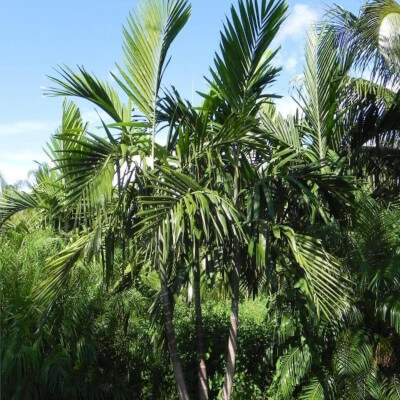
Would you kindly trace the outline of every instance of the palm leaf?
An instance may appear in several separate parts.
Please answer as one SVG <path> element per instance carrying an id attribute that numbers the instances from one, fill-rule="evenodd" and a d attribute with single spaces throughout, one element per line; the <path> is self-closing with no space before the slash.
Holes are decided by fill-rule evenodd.
<path id="1" fill-rule="evenodd" d="M 171 220 L 174 243 L 176 243 L 187 228 L 198 236 L 204 234 L 208 239 L 211 226 L 216 234 L 216 239 L 223 243 L 230 236 L 241 238 L 246 238 L 240 221 L 241 216 L 229 200 L 218 193 L 203 187 L 190 177 L 178 171 L 168 168 L 158 168 L 162 175 L 158 176 L 153 173 L 147 173 L 146 177 L 149 182 L 148 189 L 152 190 L 153 194 L 149 196 L 139 196 L 139 202 L 142 207 L 136 216 L 139 220 L 136 226 L 141 234 L 158 227 L 166 219 Z"/>
<path id="2" fill-rule="evenodd" d="M 210 82 L 212 90 L 224 101 L 229 105 L 230 109 L 243 114 L 251 114 L 255 111 L 254 106 L 261 98 L 267 96 L 262 93 L 265 87 L 273 81 L 279 69 L 272 67 L 271 62 L 276 53 L 268 51 L 270 45 L 283 21 L 287 6 L 284 1 L 265 1 L 258 2 L 251 0 L 240 0 L 236 9 L 231 6 L 231 19 L 226 21 L 221 37 L 220 54 L 216 54 L 214 59 L 215 67 L 210 70 L 212 78 Z"/>
<path id="3" fill-rule="evenodd" d="M 363 373 L 368 372 L 372 364 L 373 358 L 372 359 L 373 354 L 372 349 L 365 332 L 361 331 L 356 332 L 344 331 L 342 337 L 337 346 L 337 350 L 334 357 L 334 369 L 339 376 L 354 376 Z"/>
<path id="4" fill-rule="evenodd" d="M 325 400 L 323 388 L 321 384 L 318 380 L 317 378 L 312 378 L 310 382 L 303 388 L 299 397 L 299 400 Z"/>
<path id="5" fill-rule="evenodd" d="M 306 345 L 302 347 L 295 347 L 288 351 L 288 353 L 280 357 L 277 365 L 277 369 L 279 374 L 279 379 L 277 387 L 276 398 L 278 400 L 288 400 L 292 398 L 292 394 L 295 389 L 307 375 L 309 373 L 312 363 L 311 353 Z"/>
<path id="6" fill-rule="evenodd" d="M 340 7 L 333 8 L 330 13 L 330 22 L 334 29 L 338 44 L 339 50 L 344 53 L 349 52 L 355 54 L 355 65 L 363 70 L 372 66 L 372 76 L 384 82 L 391 81 L 398 78 L 398 68 L 399 64 L 398 51 L 399 41 L 398 30 L 400 14 L 400 6 L 395 0 L 370 0 L 362 7 L 360 15 L 358 17 Z"/>
<path id="7" fill-rule="evenodd" d="M 134 103 L 150 122 L 154 123 L 156 106 L 162 76 L 168 51 L 172 42 L 186 23 L 190 15 L 191 9 L 186 0 L 166 0 L 160 1 L 144 0 L 140 3 L 138 12 L 128 17 L 127 26 L 124 30 L 124 63 L 125 69 L 118 65 L 118 69 L 123 78 L 124 82 L 116 76 L 115 78 Z"/>
<path id="8" fill-rule="evenodd" d="M 0 226 L 4 224 L 11 216 L 21 211 L 30 209 L 34 209 L 38 207 L 39 201 L 36 195 L 31 193 L 21 192 L 17 190 L 12 190 L 3 194 L 3 195 L 0 201 Z"/>
<path id="9" fill-rule="evenodd" d="M 82 98 L 92 102 L 98 106 L 108 114 L 114 121 L 130 121 L 130 116 L 131 110 L 123 106 L 120 101 L 118 94 L 109 84 L 103 82 L 95 76 L 87 72 L 83 67 L 79 67 L 77 73 L 73 72 L 69 67 L 60 68 L 57 71 L 61 78 L 51 77 L 48 78 L 58 86 L 47 89 L 46 94 L 50 96 L 73 96 Z"/>
<path id="10" fill-rule="evenodd" d="M 311 28 L 308 34 L 306 49 L 306 64 L 304 73 L 303 84 L 298 91 L 300 100 L 299 104 L 304 114 L 304 134 L 309 141 L 309 145 L 313 149 L 316 160 L 324 160 L 328 155 L 328 148 L 337 151 L 340 147 L 344 132 L 341 128 L 341 120 L 344 112 L 339 108 L 341 104 L 337 100 L 346 83 L 346 75 L 351 65 L 351 55 L 347 58 L 338 52 L 333 31 L 324 25 L 319 32 L 316 27 Z"/>
<path id="11" fill-rule="evenodd" d="M 325 251 L 320 241 L 314 238 L 294 233 L 291 229 L 283 226 L 282 231 L 287 238 L 293 257 L 304 272 L 306 281 L 308 288 L 307 293 L 314 304 L 316 305 L 317 311 L 322 311 L 326 316 L 331 317 L 340 313 L 348 306 L 348 295 L 350 288 L 350 282 L 343 275 L 340 265 L 336 259 Z"/>

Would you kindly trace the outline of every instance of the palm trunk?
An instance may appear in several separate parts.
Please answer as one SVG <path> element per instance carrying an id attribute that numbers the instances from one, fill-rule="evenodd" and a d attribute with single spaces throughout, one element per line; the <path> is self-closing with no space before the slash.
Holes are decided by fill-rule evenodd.
<path id="1" fill-rule="evenodd" d="M 374 167 L 375 171 L 375 188 L 378 189 L 380 185 L 380 170 L 378 166 L 379 165 L 375 165 Z M 381 152 L 380 149 L 380 141 L 379 134 L 376 134 L 375 138 L 376 144 L 377 161 L 378 159 L 379 161 Z M 376 160 L 375 163 L 376 164 L 378 164 Z"/>
<path id="2" fill-rule="evenodd" d="M 173 317 L 171 303 L 170 303 L 168 290 L 165 282 L 162 282 L 162 292 L 163 310 L 165 322 L 166 334 L 167 342 L 174 373 L 178 394 L 180 400 L 189 400 L 189 396 L 186 385 L 177 347 L 174 328 L 173 323 Z"/>
<path id="3" fill-rule="evenodd" d="M 238 250 L 235 256 L 234 267 L 231 274 L 232 294 L 231 312 L 230 321 L 230 326 L 228 344 L 228 351 L 226 365 L 226 371 L 223 390 L 222 400 L 230 400 L 232 392 L 234 375 L 235 369 L 237 344 L 238 326 L 239 298 L 239 281 L 242 259 L 240 250 Z"/>
<path id="4" fill-rule="evenodd" d="M 209 396 L 208 383 L 207 370 L 205 358 L 205 340 L 203 327 L 202 314 L 201 304 L 200 281 L 200 264 L 199 260 L 194 261 L 196 264 L 194 272 L 194 293 L 195 307 L 196 321 L 197 343 L 197 356 L 198 368 L 197 372 L 198 376 L 198 390 L 199 400 L 208 400 Z"/>
<path id="5" fill-rule="evenodd" d="M 180 400 L 189 400 L 189 396 L 186 385 L 181 363 L 180 360 L 177 346 L 173 321 L 173 311 L 169 296 L 168 285 L 168 278 L 166 265 L 167 261 L 167 254 L 169 250 L 168 243 L 163 243 L 160 236 L 160 232 L 157 232 L 156 240 L 157 252 L 156 250 L 155 265 L 157 271 L 158 269 L 161 285 L 161 292 L 163 308 L 163 312 L 167 342 L 174 373 L 175 382 Z"/>

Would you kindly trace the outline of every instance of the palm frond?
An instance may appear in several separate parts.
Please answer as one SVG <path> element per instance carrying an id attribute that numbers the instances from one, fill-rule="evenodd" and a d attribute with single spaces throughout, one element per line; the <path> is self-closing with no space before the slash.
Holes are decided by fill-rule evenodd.
<path id="1" fill-rule="evenodd" d="M 294 233 L 290 228 L 283 228 L 282 232 L 287 237 L 292 254 L 299 266 L 303 269 L 307 286 L 304 290 L 316 306 L 318 311 L 322 311 L 326 316 L 330 317 L 341 313 L 348 305 L 348 296 L 351 289 L 349 280 L 343 276 L 339 262 L 331 255 L 326 252 L 322 246 L 320 241 L 314 238 Z"/>
<path id="2" fill-rule="evenodd" d="M 289 147 L 297 152 L 301 151 L 301 138 L 299 130 L 296 124 L 296 117 L 290 117 L 285 118 L 280 114 L 275 115 L 273 114 L 271 115 L 265 107 L 260 113 L 261 115 L 261 123 L 263 128 L 266 132 L 272 142 L 278 146 L 280 145 L 285 147 Z"/>
<path id="3" fill-rule="evenodd" d="M 344 133 L 341 127 L 341 120 L 343 112 L 339 107 L 338 97 L 346 82 L 346 75 L 351 65 L 351 55 L 347 58 L 338 52 L 333 31 L 324 25 L 319 31 L 315 26 L 309 30 L 305 54 L 306 60 L 303 83 L 302 87 L 297 91 L 300 99 L 299 103 L 304 115 L 304 131 L 305 139 L 309 141 L 309 145 L 314 151 L 317 160 L 324 160 L 328 155 L 328 148 L 337 151 L 340 147 Z"/>
<path id="4" fill-rule="evenodd" d="M 119 146 L 111 144 L 106 140 L 88 132 L 84 135 L 78 132 L 78 134 L 63 133 L 55 136 L 57 142 L 53 141 L 53 147 L 52 152 L 54 157 L 53 161 L 60 174 L 60 179 L 67 183 L 66 198 L 67 204 L 73 207 L 80 204 L 82 200 L 88 202 L 87 206 L 103 205 L 111 196 L 113 185 L 113 180 L 115 173 L 115 164 L 120 151 Z"/>
<path id="5" fill-rule="evenodd" d="M 312 378 L 310 382 L 303 388 L 299 397 L 299 400 L 325 400 L 323 388 L 320 382 L 319 382 L 317 378 Z"/>
<path id="6" fill-rule="evenodd" d="M 191 7 L 186 0 L 166 0 L 160 1 L 144 0 L 140 3 L 138 12 L 130 15 L 127 22 L 127 26 L 124 30 L 124 68 L 117 66 L 124 81 L 115 76 L 115 78 L 134 103 L 150 122 L 154 123 L 156 106 L 162 75 L 164 71 L 167 54 L 170 46 L 189 18 L 191 11 Z"/>
<path id="7" fill-rule="evenodd" d="M 41 282 L 39 286 L 36 289 L 36 297 L 40 304 L 45 304 L 47 307 L 56 300 L 57 296 L 69 280 L 72 269 L 76 266 L 78 261 L 81 257 L 93 255 L 95 251 L 98 251 L 99 247 L 100 234 L 99 229 L 95 229 L 92 231 L 84 234 L 62 250 L 59 253 L 47 260 L 46 264 L 47 274 L 47 278 Z"/>
<path id="8" fill-rule="evenodd" d="M 281 356 L 278 361 L 277 370 L 279 377 L 277 388 L 276 397 L 277 400 L 288 400 L 292 398 L 292 395 L 295 389 L 307 375 L 310 370 L 312 362 L 311 354 L 307 345 L 300 347 L 295 347 L 289 350 L 287 354 Z"/>
<path id="9" fill-rule="evenodd" d="M 399 400 L 400 398 L 400 381 L 398 377 L 399 376 L 395 376 L 391 379 L 389 379 L 386 385 L 386 390 L 385 397 L 389 400 Z"/>
<path id="10" fill-rule="evenodd" d="M 363 373 L 368 372 L 372 364 L 373 359 L 372 358 L 373 354 L 371 345 L 365 332 L 361 331 L 355 332 L 344 331 L 342 337 L 337 346 L 337 350 L 334 357 L 334 366 L 336 373 L 340 376 L 354 376 Z"/>
<path id="11" fill-rule="evenodd" d="M 377 317 L 383 318 L 381 319 L 386 322 L 400 335 L 400 299 L 398 299 L 396 295 L 391 295 L 384 299 L 379 301 L 377 305 L 376 310 Z"/>
<path id="12" fill-rule="evenodd" d="M 245 114 L 254 114 L 256 104 L 266 95 L 262 93 L 265 87 L 273 81 L 279 69 L 272 67 L 271 62 L 277 52 L 268 52 L 269 47 L 283 21 L 287 6 L 284 1 L 265 1 L 257 2 L 253 0 L 240 0 L 236 9 L 231 6 L 231 19 L 226 21 L 221 37 L 220 54 L 215 55 L 215 67 L 210 70 L 212 78 L 210 83 L 213 90 L 233 111 Z"/>
<path id="13" fill-rule="evenodd" d="M 39 203 L 36 195 L 31 193 L 21 192 L 17 190 L 12 190 L 2 194 L 3 195 L 0 201 L 0 226 L 4 224 L 11 216 L 21 211 L 31 209 L 38 207 Z"/>
<path id="14" fill-rule="evenodd" d="M 397 72 L 399 63 L 398 52 L 399 39 L 398 34 L 400 7 L 396 1 L 392 0 L 370 0 L 365 3 L 358 17 L 340 7 L 333 8 L 329 13 L 330 19 L 330 23 L 333 27 L 336 35 L 339 48 L 341 52 L 352 52 L 355 56 L 355 65 L 363 70 L 372 67 L 372 76 L 383 82 L 392 81 L 398 74 Z"/>
<path id="15" fill-rule="evenodd" d="M 230 201 L 216 192 L 203 187 L 190 177 L 176 170 L 160 167 L 161 176 L 150 173 L 146 176 L 150 184 L 148 188 L 155 192 L 151 195 L 138 197 L 142 208 L 137 214 L 138 222 L 136 226 L 141 233 L 151 230 L 160 225 L 166 218 L 170 220 L 173 226 L 174 244 L 186 230 L 184 225 L 189 224 L 188 228 L 196 235 L 204 235 L 208 239 L 211 225 L 215 230 L 217 240 L 223 242 L 231 234 L 235 237 L 246 238 L 240 220 L 241 216 Z"/>
<path id="16" fill-rule="evenodd" d="M 52 87 L 46 90 L 47 96 L 72 96 L 81 98 L 90 101 L 98 106 L 108 114 L 114 121 L 130 121 L 130 110 L 123 106 L 116 91 L 107 83 L 103 82 L 95 76 L 89 73 L 82 67 L 78 67 L 78 72 L 76 73 L 68 67 L 60 68 L 56 70 L 60 77 L 48 77 L 58 87 Z"/>

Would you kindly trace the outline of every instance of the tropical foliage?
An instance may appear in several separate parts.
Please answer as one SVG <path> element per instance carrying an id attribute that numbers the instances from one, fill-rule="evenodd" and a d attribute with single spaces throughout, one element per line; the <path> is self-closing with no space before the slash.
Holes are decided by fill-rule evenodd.
<path id="1" fill-rule="evenodd" d="M 288 11 L 284 0 L 239 0 L 222 27 L 221 44 L 207 78 L 208 88 L 196 107 L 162 82 L 172 43 L 190 17 L 191 7 L 187 0 L 143 0 L 137 12 L 130 15 L 124 28 L 123 61 L 115 75 L 116 89 L 84 69 L 60 68 L 47 95 L 80 98 L 89 101 L 109 116 L 94 133 L 71 100 L 64 100 L 62 124 L 46 146 L 52 166 L 41 165 L 29 192 L 1 183 L 0 220 L 1 313 L 2 335 L 1 362 L 1 395 L 6 399 L 245 399 L 400 399 L 400 249 L 398 54 L 400 6 L 392 0 L 369 0 L 356 16 L 339 7 L 328 12 L 326 20 L 310 29 L 306 44 L 304 72 L 295 89 L 298 113 L 283 117 L 274 107 L 273 83 L 280 69 L 275 67 L 273 41 Z M 166 137 L 165 145 L 160 144 L 157 135 Z"/>

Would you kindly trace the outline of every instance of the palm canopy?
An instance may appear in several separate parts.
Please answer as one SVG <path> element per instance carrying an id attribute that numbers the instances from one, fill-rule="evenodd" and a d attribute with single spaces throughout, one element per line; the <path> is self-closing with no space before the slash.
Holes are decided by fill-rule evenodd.
<path id="1" fill-rule="evenodd" d="M 104 127 L 108 138 L 102 138 L 89 132 L 72 104 L 66 105 L 63 126 L 50 145 L 49 151 L 66 185 L 66 204 L 74 210 L 74 216 L 86 221 L 102 216 L 99 220 L 114 231 L 110 224 L 129 215 L 139 221 L 136 227 L 158 225 L 166 215 L 171 221 L 170 207 L 177 211 L 183 207 L 190 221 L 197 220 L 190 210 L 198 210 L 201 225 L 192 223 L 193 230 L 208 232 L 207 218 L 213 219 L 217 238 L 227 234 L 227 222 L 233 221 L 232 229 L 240 234 L 244 228 L 239 223 L 237 207 L 246 206 L 246 193 L 253 190 L 253 179 L 258 175 L 250 169 L 258 169 L 265 161 L 256 157 L 255 149 L 262 155 L 271 136 L 260 131 L 258 110 L 265 100 L 272 98 L 264 93 L 266 86 L 272 83 L 278 70 L 270 66 L 275 53 L 268 50 L 282 20 L 287 6 L 282 2 L 263 1 L 259 4 L 241 1 L 237 9 L 232 8 L 232 19 L 225 25 L 221 41 L 221 52 L 215 56 L 215 67 L 211 69 L 210 90 L 198 112 L 189 106 L 185 108 L 174 99 L 169 100 L 169 110 L 164 106 L 163 111 L 178 110 L 170 119 L 171 133 L 176 139 L 176 147 L 170 156 L 159 146 L 155 145 L 157 163 L 168 166 L 158 168 L 151 174 L 142 174 L 145 158 L 151 153 L 147 132 L 156 121 L 155 107 L 158 103 L 161 74 L 169 45 L 189 15 L 189 6 L 184 2 L 169 2 L 159 6 L 147 1 L 139 13 L 139 23 L 130 18 L 124 41 L 125 65 L 130 74 L 119 69 L 125 81 L 124 89 L 147 121 L 131 120 L 127 106 L 121 104 L 115 91 L 86 72 L 82 67 L 77 75 L 67 68 L 61 71 L 62 78 L 52 78 L 59 88 L 50 89 L 49 94 L 82 97 L 97 104 L 115 120 L 116 124 Z M 329 133 L 312 129 L 315 123 L 326 120 L 326 114 L 319 115 L 323 110 L 306 109 L 306 114 L 310 119 L 308 131 L 315 132 L 316 154 L 314 161 L 326 158 L 326 150 L 321 149 Z M 191 178 L 174 171 L 175 154 L 198 168 L 207 166 L 209 174 L 195 185 L 202 185 L 191 189 Z M 171 178 L 175 191 L 182 176 L 181 193 L 192 190 L 198 199 L 177 202 L 180 195 L 163 188 Z M 189 158 L 182 145 L 187 134 L 202 144 L 186 147 L 189 152 L 195 150 Z M 295 254 L 305 248 L 293 242 L 295 236 L 284 233 Z M 144 39 L 158 56 L 145 58 L 145 54 L 150 53 L 150 47 L 140 55 Z M 149 87 L 145 101 L 138 93 L 138 87 Z M 327 179 L 323 190 L 328 193 L 336 181 Z M 313 65 L 310 54 L 308 84 L 311 85 Z M 161 28 L 155 32 L 147 32 L 151 21 Z M 280 168 L 288 161 L 279 151 L 273 157 L 281 157 Z M 333 290 L 325 290 L 326 300 L 332 299 Z M 149 71 L 142 82 L 138 71 Z M 183 174 L 191 174 L 186 165 L 181 165 Z M 305 260 L 297 258 L 297 262 L 306 269 Z M 108 232 L 94 224 L 93 229 L 99 232 Z M 324 284 L 324 273 L 315 281 Z M 304 99 L 308 107 L 313 105 L 311 99 Z M 112 135 L 111 129 L 117 129 L 121 135 Z M 292 179 L 300 189 L 299 178 Z M 327 61 L 323 57 L 318 65 L 323 65 Z M 311 192 L 307 189 L 302 195 L 310 196 Z M 307 179 L 319 176 L 308 173 Z M 234 184 L 233 190 L 227 188 L 227 184 Z M 282 228 L 276 226 L 274 236 Z M 218 208 L 222 214 L 213 215 Z M 229 206 L 231 195 L 235 201 Z M 145 195 L 137 197 L 142 189 Z M 151 185 L 142 184 L 148 179 Z M 313 94 L 312 87 L 308 86 L 309 92 Z M 249 162 L 255 156 L 256 163 Z M 284 232 L 292 232 L 288 226 Z M 343 70 L 335 70 L 338 75 Z"/>

